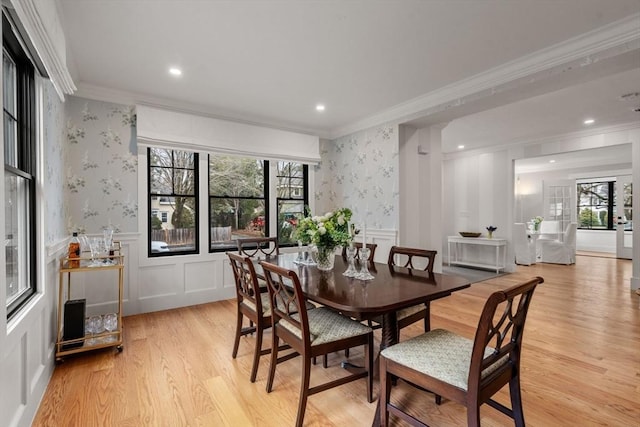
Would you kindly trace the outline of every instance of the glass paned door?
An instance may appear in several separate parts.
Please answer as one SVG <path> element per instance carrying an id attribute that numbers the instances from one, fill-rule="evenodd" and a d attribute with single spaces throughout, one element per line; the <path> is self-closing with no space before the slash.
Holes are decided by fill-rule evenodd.
<path id="1" fill-rule="evenodd" d="M 617 258 L 628 259 L 632 259 L 632 247 L 633 219 L 632 200 L 633 196 L 632 191 L 632 176 L 622 176 L 617 178 L 616 199 L 616 254 Z"/>

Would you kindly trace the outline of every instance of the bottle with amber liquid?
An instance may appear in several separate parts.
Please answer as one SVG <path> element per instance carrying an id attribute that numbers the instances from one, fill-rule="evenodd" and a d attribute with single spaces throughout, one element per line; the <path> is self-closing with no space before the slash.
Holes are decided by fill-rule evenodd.
<path id="1" fill-rule="evenodd" d="M 68 255 L 69 259 L 68 266 L 71 268 L 78 268 L 80 265 L 80 243 L 78 237 L 78 232 L 73 232 L 71 240 L 69 244 L 69 250 Z"/>

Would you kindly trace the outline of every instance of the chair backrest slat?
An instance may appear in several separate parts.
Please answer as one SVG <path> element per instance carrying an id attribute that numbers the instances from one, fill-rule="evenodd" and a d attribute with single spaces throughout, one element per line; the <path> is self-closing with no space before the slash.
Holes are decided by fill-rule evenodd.
<path id="1" fill-rule="evenodd" d="M 300 330 L 300 338 L 306 347 L 310 347 L 310 336 L 306 303 L 306 299 L 303 294 L 299 279 L 295 271 L 286 269 L 266 261 L 260 261 L 267 284 L 272 310 L 272 324 L 275 326 L 279 322 L 284 320 Z"/>
<path id="2" fill-rule="evenodd" d="M 242 256 L 231 252 L 227 252 L 232 268 L 236 285 L 236 292 L 238 303 L 248 300 L 252 302 L 258 313 L 262 313 L 262 305 L 260 297 L 260 291 L 256 273 L 252 260 L 247 256 Z"/>
<path id="3" fill-rule="evenodd" d="M 421 270 L 433 273 L 434 263 L 438 251 L 404 247 L 394 246 L 390 249 L 388 263 L 389 267 L 399 267 L 406 268 L 410 270 Z M 426 264 L 423 268 L 417 262 L 414 266 L 414 257 L 420 259 L 419 263 Z"/>
<path id="4" fill-rule="evenodd" d="M 279 245 L 277 237 L 262 237 L 260 238 L 249 238 L 237 239 L 237 247 L 239 253 L 253 258 L 256 257 L 267 257 L 279 255 Z"/>

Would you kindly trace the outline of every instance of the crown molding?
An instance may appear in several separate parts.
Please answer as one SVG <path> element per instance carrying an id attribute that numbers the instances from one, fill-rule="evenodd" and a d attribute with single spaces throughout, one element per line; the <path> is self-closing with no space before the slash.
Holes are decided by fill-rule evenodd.
<path id="1" fill-rule="evenodd" d="M 556 151 L 552 152 L 545 152 L 539 155 L 544 156 L 565 152 L 562 147 L 558 143 L 601 135 L 623 132 L 637 131 L 640 132 L 640 123 L 636 122 L 629 122 L 610 126 L 606 126 L 585 130 L 570 132 L 543 137 L 518 140 L 503 144 L 495 145 L 469 150 L 443 153 L 443 160 L 449 160 L 512 149 L 521 148 L 531 148 L 537 146 L 544 146 L 551 144 Z M 617 143 L 612 142 L 611 145 L 615 145 L 633 142 L 629 141 Z M 584 149 L 594 148 L 586 144 Z"/>
<path id="2" fill-rule="evenodd" d="M 30 43 L 35 50 L 34 54 L 37 55 L 60 98 L 64 101 L 64 94 L 73 94 L 76 88 L 66 64 L 66 44 L 63 31 L 58 17 L 56 3 L 39 2 L 35 0 L 10 0 L 14 12 L 25 31 Z"/>
<path id="3" fill-rule="evenodd" d="M 509 62 L 466 79 L 459 81 L 395 106 L 362 120 L 333 130 L 331 137 L 333 139 L 387 122 L 405 122 L 437 113 L 511 89 L 545 79 L 576 67 L 585 67 L 607 58 L 611 58 L 640 48 L 640 12 L 623 19 Z"/>

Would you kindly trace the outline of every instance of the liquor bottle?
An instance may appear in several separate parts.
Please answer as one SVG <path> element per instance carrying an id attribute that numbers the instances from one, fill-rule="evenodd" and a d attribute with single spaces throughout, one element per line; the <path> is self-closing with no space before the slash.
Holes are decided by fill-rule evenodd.
<path id="1" fill-rule="evenodd" d="M 70 268 L 76 268 L 80 266 L 80 243 L 78 237 L 78 232 L 73 232 L 71 240 L 69 244 L 69 252 L 68 254 L 69 260 L 68 264 Z"/>

